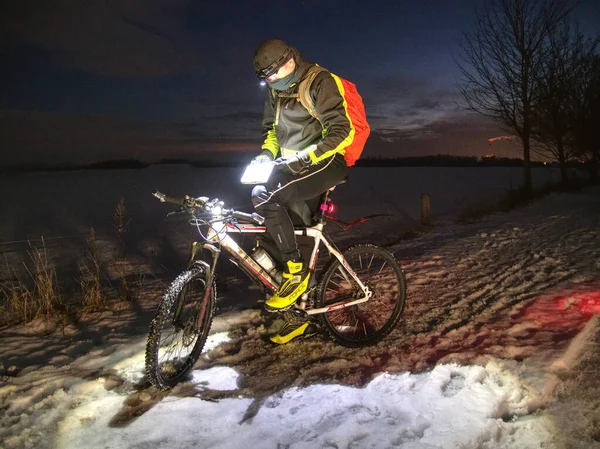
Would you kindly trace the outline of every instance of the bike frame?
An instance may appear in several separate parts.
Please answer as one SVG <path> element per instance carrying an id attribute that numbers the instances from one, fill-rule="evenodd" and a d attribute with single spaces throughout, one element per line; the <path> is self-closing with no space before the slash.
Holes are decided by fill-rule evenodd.
<path id="1" fill-rule="evenodd" d="M 230 234 L 260 234 L 266 232 L 266 227 L 253 224 L 233 224 L 224 220 L 212 222 L 206 236 L 206 242 L 193 242 L 191 251 L 189 265 L 199 264 L 207 271 L 207 285 L 211 285 L 214 279 L 216 264 L 223 249 L 233 257 L 235 264 L 247 274 L 253 281 L 261 284 L 273 293 L 279 288 L 279 283 L 248 254 L 239 245 Z M 362 297 L 348 301 L 341 301 L 322 308 L 312 308 L 307 304 L 308 293 L 302 295 L 300 303 L 293 306 L 309 315 L 320 314 L 362 303 L 368 301 L 372 295 L 372 291 L 362 282 L 351 268 L 341 253 L 323 233 L 324 222 L 311 227 L 301 228 L 295 228 L 295 234 L 308 236 L 315 240 L 308 267 L 314 272 L 317 264 L 319 249 L 322 242 L 331 256 L 337 258 L 346 271 L 340 270 L 346 281 L 351 282 L 351 278 L 358 285 L 363 293 Z M 200 249 L 206 249 L 211 253 L 212 259 L 211 265 L 201 260 L 195 260 Z M 210 293 L 208 288 L 206 295 Z"/>

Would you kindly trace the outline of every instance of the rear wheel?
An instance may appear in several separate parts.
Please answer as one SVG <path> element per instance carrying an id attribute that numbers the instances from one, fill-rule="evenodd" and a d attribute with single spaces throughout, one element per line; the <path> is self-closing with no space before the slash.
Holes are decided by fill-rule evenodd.
<path id="1" fill-rule="evenodd" d="M 406 283 L 404 274 L 398 262 L 390 252 L 376 245 L 362 244 L 347 249 L 342 253 L 348 264 L 358 277 L 372 292 L 371 298 L 363 303 L 325 313 L 320 316 L 322 325 L 339 344 L 350 347 L 368 346 L 378 342 L 392 331 L 400 319 L 405 306 L 406 294 Z M 336 258 L 332 259 L 324 271 L 316 293 L 315 306 L 318 308 L 363 297 L 361 288 L 344 267 Z"/>
<path id="2" fill-rule="evenodd" d="M 207 287 L 205 271 L 201 268 L 195 267 L 180 274 L 169 287 L 151 324 L 151 328 L 146 347 L 146 371 L 150 381 L 155 387 L 164 390 L 170 389 L 183 379 L 193 367 L 200 355 L 209 333 L 214 312 L 216 291 L 214 283 Z M 210 291 L 206 295 L 208 287 Z"/>

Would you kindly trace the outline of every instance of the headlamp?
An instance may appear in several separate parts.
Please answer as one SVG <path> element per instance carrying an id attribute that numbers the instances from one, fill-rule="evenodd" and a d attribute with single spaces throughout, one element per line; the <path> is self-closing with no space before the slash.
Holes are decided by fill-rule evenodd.
<path id="1" fill-rule="evenodd" d="M 257 77 L 261 80 L 265 80 L 274 74 L 286 63 L 293 57 L 293 52 L 292 48 L 288 48 L 278 59 L 265 68 L 260 68 L 256 67 L 256 73 Z"/>

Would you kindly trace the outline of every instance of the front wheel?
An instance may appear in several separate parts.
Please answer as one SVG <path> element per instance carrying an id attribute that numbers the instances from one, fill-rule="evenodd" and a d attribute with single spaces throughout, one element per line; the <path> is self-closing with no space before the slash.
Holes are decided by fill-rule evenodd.
<path id="1" fill-rule="evenodd" d="M 325 313 L 321 315 L 322 325 L 339 344 L 349 347 L 356 347 L 372 345 L 377 343 L 391 332 L 399 321 L 405 306 L 406 294 L 406 282 L 404 274 L 394 255 L 380 247 L 368 244 L 361 244 L 343 251 L 342 255 L 357 276 L 373 293 L 369 300 L 359 304 Z M 316 293 L 315 306 L 319 308 L 363 297 L 363 291 L 335 256 L 324 271 Z"/>
<path id="2" fill-rule="evenodd" d="M 156 314 L 151 323 L 151 329 L 147 341 L 145 363 L 147 374 L 151 383 L 158 389 L 167 390 L 171 388 L 184 378 L 193 367 L 200 355 L 209 333 L 215 308 L 216 289 L 214 284 L 207 286 L 205 269 L 198 267 L 194 267 L 182 273 L 172 282 L 163 298 Z"/>

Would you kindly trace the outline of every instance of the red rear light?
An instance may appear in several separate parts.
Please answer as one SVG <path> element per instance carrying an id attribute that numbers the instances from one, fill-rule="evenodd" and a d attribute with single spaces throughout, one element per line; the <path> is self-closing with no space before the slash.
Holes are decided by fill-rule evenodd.
<path id="1" fill-rule="evenodd" d="M 333 203 L 329 202 L 329 203 L 320 205 L 320 210 L 330 213 L 333 213 L 336 209 L 335 205 Z"/>

